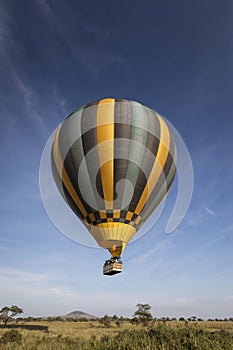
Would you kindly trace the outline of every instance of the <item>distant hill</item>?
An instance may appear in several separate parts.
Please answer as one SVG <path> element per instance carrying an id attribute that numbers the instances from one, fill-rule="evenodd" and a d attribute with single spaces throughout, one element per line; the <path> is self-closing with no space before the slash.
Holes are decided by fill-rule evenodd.
<path id="1" fill-rule="evenodd" d="M 80 310 L 76 311 L 73 311 L 67 314 L 68 315 L 61 316 L 64 318 L 84 318 L 89 320 L 94 319 L 98 318 L 97 317 L 89 314 L 82 311 L 78 311 Z"/>

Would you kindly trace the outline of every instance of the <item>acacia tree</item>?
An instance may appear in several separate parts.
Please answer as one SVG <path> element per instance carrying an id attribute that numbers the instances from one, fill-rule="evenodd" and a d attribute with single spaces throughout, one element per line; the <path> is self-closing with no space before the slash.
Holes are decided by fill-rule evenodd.
<path id="1" fill-rule="evenodd" d="M 10 307 L 6 306 L 1 309 L 0 312 L 0 318 L 4 323 L 5 326 L 9 320 L 15 317 L 15 316 L 23 313 L 23 309 L 15 305 L 13 305 Z"/>
<path id="2" fill-rule="evenodd" d="M 100 323 L 104 325 L 104 327 L 109 328 L 111 327 L 111 320 L 112 318 L 110 316 L 106 315 L 100 319 L 99 320 Z"/>
<path id="3" fill-rule="evenodd" d="M 153 319 L 153 317 L 150 311 L 151 307 L 149 304 L 139 304 L 141 303 L 137 304 L 137 308 L 138 308 L 133 315 L 134 319 L 138 319 L 139 323 L 143 324 L 144 326 L 148 326 L 148 325 Z"/>

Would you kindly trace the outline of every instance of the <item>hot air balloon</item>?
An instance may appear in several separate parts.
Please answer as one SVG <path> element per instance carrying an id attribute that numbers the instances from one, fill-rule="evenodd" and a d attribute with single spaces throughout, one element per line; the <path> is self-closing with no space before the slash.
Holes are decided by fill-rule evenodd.
<path id="1" fill-rule="evenodd" d="M 122 271 L 121 255 L 127 244 L 168 193 L 176 173 L 176 148 L 170 131 L 165 121 L 159 114 L 147 107 L 137 102 L 114 98 L 106 98 L 87 104 L 67 117 L 56 132 L 51 152 L 51 162 L 53 178 L 60 193 L 69 206 L 86 227 L 100 247 L 107 249 L 112 257 L 104 263 L 103 270 L 104 275 L 113 275 Z"/>

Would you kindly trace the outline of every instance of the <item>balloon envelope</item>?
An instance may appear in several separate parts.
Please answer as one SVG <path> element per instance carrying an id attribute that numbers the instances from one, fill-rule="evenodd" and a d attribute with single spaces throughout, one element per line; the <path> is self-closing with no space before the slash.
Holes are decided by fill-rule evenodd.
<path id="1" fill-rule="evenodd" d="M 108 249 L 113 257 L 119 257 L 126 245 L 141 226 L 156 208 L 170 189 L 176 173 L 176 148 L 170 131 L 165 121 L 159 114 L 137 102 L 119 99 L 109 98 L 90 103 L 68 116 L 56 132 L 51 153 L 52 173 L 59 191 L 67 203 L 101 247 Z"/>

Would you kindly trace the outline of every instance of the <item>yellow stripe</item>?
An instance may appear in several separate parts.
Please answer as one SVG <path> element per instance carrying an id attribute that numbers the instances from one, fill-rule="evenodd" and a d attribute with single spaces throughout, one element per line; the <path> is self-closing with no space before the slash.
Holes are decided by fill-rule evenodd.
<path id="1" fill-rule="evenodd" d="M 75 191 L 66 171 L 63 165 L 59 148 L 59 144 L 58 141 L 61 128 L 61 126 L 56 133 L 53 148 L 53 156 L 55 161 L 56 167 L 63 182 L 67 190 L 71 196 L 73 200 L 83 215 L 84 217 L 88 214 L 87 213 L 80 199 Z"/>
<path id="2" fill-rule="evenodd" d="M 121 231 L 119 235 L 119 229 L 117 225 L 114 225 L 117 223 L 110 222 L 109 224 L 105 223 L 104 224 L 100 224 L 97 226 L 90 226 L 89 229 L 90 232 L 93 237 L 100 246 L 104 248 L 111 248 L 114 246 L 118 247 L 122 246 L 122 242 L 128 243 L 132 237 L 133 237 L 136 232 L 136 228 L 130 225 L 122 223 L 118 223 L 120 224 Z"/>
<path id="3" fill-rule="evenodd" d="M 104 222 L 106 223 L 101 223 L 95 226 L 98 226 L 96 227 L 107 228 L 118 228 L 119 226 L 122 227 L 126 226 L 128 224 L 117 222 L 108 222 L 110 223 Z"/>
<path id="4" fill-rule="evenodd" d="M 93 213 L 91 213 L 90 212 L 89 217 L 92 222 L 95 222 L 96 220 L 96 219 Z"/>
<path id="5" fill-rule="evenodd" d="M 99 155 L 99 160 L 100 164 L 103 164 L 100 169 L 105 206 L 106 210 L 113 209 L 114 189 L 114 104 L 115 100 L 110 98 L 99 101 L 97 112 L 97 135 Z M 111 141 L 106 144 L 100 144 L 107 141 Z M 108 161 L 106 162 L 106 158 Z"/>
<path id="6" fill-rule="evenodd" d="M 107 218 L 106 213 L 105 211 L 99 211 L 100 218 L 103 219 Z"/>
<path id="7" fill-rule="evenodd" d="M 120 210 L 114 210 L 113 213 L 113 218 L 120 218 Z"/>
<path id="8" fill-rule="evenodd" d="M 152 170 L 150 174 L 146 185 L 141 196 L 136 208 L 135 212 L 138 216 L 139 215 L 146 203 L 157 182 L 165 164 L 168 155 L 170 144 L 170 134 L 167 126 L 163 119 L 158 115 L 157 115 L 160 122 L 160 141 L 158 150 L 157 154 Z"/>
<path id="9" fill-rule="evenodd" d="M 131 220 L 134 213 L 129 211 L 128 213 L 127 211 L 126 220 Z"/>

